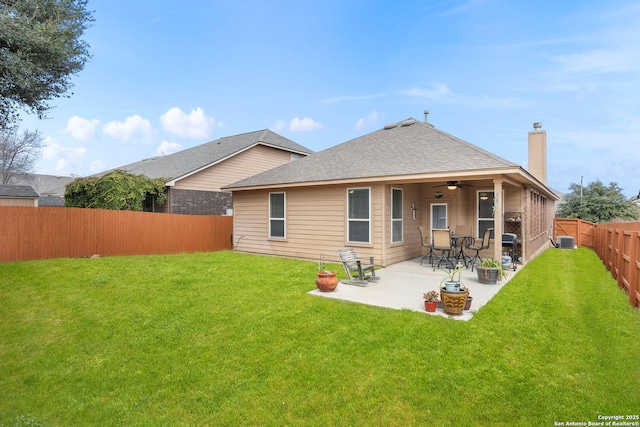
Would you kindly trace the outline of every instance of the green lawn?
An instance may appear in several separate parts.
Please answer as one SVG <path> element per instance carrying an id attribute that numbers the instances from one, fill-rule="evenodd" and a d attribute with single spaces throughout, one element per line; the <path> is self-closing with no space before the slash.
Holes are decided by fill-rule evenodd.
<path id="1" fill-rule="evenodd" d="M 223 252 L 187 255 L 70 259 L 0 264 L 0 426 L 42 425 L 49 426 L 269 425 L 379 425 L 383 426 L 466 425 L 552 426 L 555 422 L 598 421 L 598 415 L 632 415 L 640 413 L 640 313 L 628 305 L 626 298 L 592 251 L 580 249 L 571 251 L 551 249 L 525 267 L 469 323 L 403 310 L 391 310 L 311 296 L 317 263 Z"/>

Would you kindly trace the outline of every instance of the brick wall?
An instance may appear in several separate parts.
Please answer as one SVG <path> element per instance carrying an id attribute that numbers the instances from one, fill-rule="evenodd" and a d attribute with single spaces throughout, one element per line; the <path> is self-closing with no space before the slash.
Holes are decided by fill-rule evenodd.
<path id="1" fill-rule="evenodd" d="M 167 203 L 163 206 L 157 208 L 157 212 L 194 215 L 225 215 L 227 210 L 232 208 L 232 194 L 223 192 L 188 190 L 170 188 L 169 190 Z"/>

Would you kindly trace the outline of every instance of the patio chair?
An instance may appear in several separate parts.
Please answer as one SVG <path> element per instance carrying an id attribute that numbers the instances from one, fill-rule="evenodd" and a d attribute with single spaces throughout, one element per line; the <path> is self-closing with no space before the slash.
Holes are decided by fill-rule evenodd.
<path id="1" fill-rule="evenodd" d="M 422 263 L 425 258 L 429 258 L 429 263 L 433 265 L 433 259 L 437 257 L 433 251 L 433 245 L 430 236 L 426 235 L 425 231 L 423 226 L 418 226 L 421 240 L 421 246 L 428 249 L 427 254 L 422 257 L 420 263 L 422 266 Z"/>
<path id="2" fill-rule="evenodd" d="M 374 257 L 369 257 L 369 264 L 363 264 L 361 259 L 356 254 L 354 248 L 346 248 L 338 251 L 342 263 L 345 271 L 349 279 L 344 283 L 358 285 L 366 285 L 370 281 L 375 281 L 379 280 L 379 277 L 375 276 L 375 270 Z"/>
<path id="3" fill-rule="evenodd" d="M 475 262 L 482 259 L 479 254 L 481 250 L 488 249 L 490 246 L 490 241 L 491 233 L 493 232 L 493 228 L 487 228 L 484 233 L 481 241 L 477 242 L 467 248 L 469 250 L 475 250 L 476 252 L 475 256 L 470 259 L 471 267 L 472 272 L 474 267 Z"/>
<path id="4" fill-rule="evenodd" d="M 452 242 L 450 230 L 448 229 L 433 229 L 433 251 L 441 251 L 441 254 L 438 259 L 433 265 L 434 271 L 439 268 L 442 262 L 444 261 L 447 268 L 452 270 L 453 266 L 449 264 L 453 264 L 450 260 L 451 254 L 455 249 Z"/>

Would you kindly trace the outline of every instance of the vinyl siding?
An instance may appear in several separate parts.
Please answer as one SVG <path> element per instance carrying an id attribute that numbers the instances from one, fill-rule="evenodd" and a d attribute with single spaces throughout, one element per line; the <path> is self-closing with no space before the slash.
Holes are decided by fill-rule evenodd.
<path id="1" fill-rule="evenodd" d="M 291 152 L 261 145 L 257 145 L 249 149 L 210 167 L 187 177 L 176 182 L 175 188 L 182 189 L 208 191 L 221 191 L 222 187 L 248 177 L 290 162 Z"/>
<path id="2" fill-rule="evenodd" d="M 347 244 L 346 239 L 346 220 L 347 186 L 330 186 L 326 187 L 273 190 L 286 192 L 286 239 L 268 239 L 268 191 L 234 192 L 234 240 L 242 239 L 236 250 L 244 252 L 268 254 L 280 256 L 318 260 L 323 253 L 328 261 L 338 262 L 338 250 L 345 247 L 354 247 L 360 257 L 374 256 L 377 264 L 381 262 L 380 240 L 382 236 L 381 218 L 382 214 L 381 203 L 382 185 L 372 186 L 372 227 L 371 232 L 372 244 Z M 358 184 L 358 188 L 367 187 Z"/>
<path id="3" fill-rule="evenodd" d="M 0 198 L 0 206 L 15 206 L 36 207 L 37 205 L 37 199 L 17 198 Z"/>
<path id="4" fill-rule="evenodd" d="M 420 208 L 422 195 L 421 190 L 421 186 L 417 184 L 407 184 L 405 185 L 394 185 L 386 186 L 387 195 L 385 199 L 385 220 L 387 224 L 387 228 L 384 241 L 387 246 L 385 257 L 384 256 L 386 265 L 395 263 L 420 256 L 421 252 L 420 237 L 418 227 L 422 222 L 424 210 Z M 403 242 L 391 243 L 391 196 L 392 188 L 398 188 L 403 190 Z M 411 207 L 414 202 L 417 209 L 416 214 L 416 220 L 413 221 Z"/>
<path id="5" fill-rule="evenodd" d="M 322 253 L 328 261 L 339 262 L 337 251 L 345 247 L 354 247 L 358 255 L 363 258 L 374 256 L 376 264 L 383 266 L 418 257 L 425 253 L 420 244 L 418 226 L 423 225 L 429 230 L 429 207 L 432 202 L 448 203 L 450 226 L 453 231 L 457 224 L 472 224 L 476 234 L 476 188 L 453 191 L 420 183 L 392 184 L 381 183 L 369 184 L 341 185 L 289 188 L 274 188 L 269 191 L 286 193 L 286 239 L 268 239 L 268 190 L 237 191 L 233 193 L 234 211 L 234 242 L 240 242 L 235 250 L 244 252 L 306 259 L 317 261 Z M 351 244 L 346 241 L 347 229 L 347 188 L 371 187 L 371 238 L 371 244 Z M 391 188 L 403 188 L 403 242 L 391 243 Z M 516 186 L 505 193 L 510 197 L 506 205 L 515 211 L 525 211 L 521 192 Z M 543 249 L 549 240 L 545 234 L 534 240 L 524 240 L 528 246 L 525 257 Z M 481 256 L 492 257 L 495 242 L 491 241 L 491 249 L 482 251 Z M 413 202 L 417 206 L 416 219 L 412 219 L 411 206 Z M 446 197 L 434 199 L 435 190 L 443 192 Z M 549 203 L 549 215 L 553 214 L 552 203 Z"/>

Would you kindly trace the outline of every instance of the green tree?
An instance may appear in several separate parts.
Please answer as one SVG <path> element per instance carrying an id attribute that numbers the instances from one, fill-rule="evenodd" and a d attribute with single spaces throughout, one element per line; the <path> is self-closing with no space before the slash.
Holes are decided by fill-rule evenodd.
<path id="1" fill-rule="evenodd" d="M 123 210 L 142 211 L 147 197 L 154 196 L 156 203 L 162 205 L 166 200 L 166 191 L 163 179 L 151 179 L 143 175 L 134 175 L 121 170 L 116 170 L 106 174 L 99 178 L 95 177 L 80 178 L 67 185 L 65 193 L 65 206 L 69 207 L 92 208 L 114 210 Z"/>
<path id="2" fill-rule="evenodd" d="M 570 192 L 564 198 L 555 215 L 560 218 L 579 218 L 596 223 L 604 223 L 616 220 L 634 220 L 638 219 L 638 211 L 632 202 L 625 199 L 621 189 L 616 182 L 612 182 L 606 187 L 599 179 L 582 188 L 579 184 L 573 183 L 569 186 Z"/>
<path id="3" fill-rule="evenodd" d="M 22 109 L 37 114 L 39 118 L 45 118 L 50 107 L 47 101 L 65 95 L 72 86 L 70 76 L 80 72 L 89 58 L 88 44 L 80 38 L 93 20 L 91 12 L 86 10 L 87 0 L 0 0 L 0 129 L 6 128 L 18 120 L 18 110 Z"/>
<path id="4" fill-rule="evenodd" d="M 20 136 L 15 127 L 4 129 L 0 129 L 0 184 L 6 185 L 10 183 L 12 179 L 21 175 L 33 172 L 34 163 L 40 153 L 42 137 L 37 131 L 32 132 L 25 130 Z"/>

